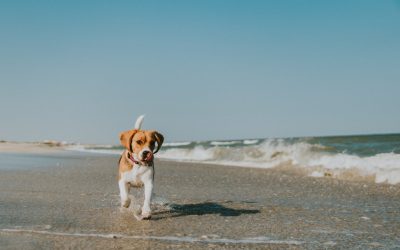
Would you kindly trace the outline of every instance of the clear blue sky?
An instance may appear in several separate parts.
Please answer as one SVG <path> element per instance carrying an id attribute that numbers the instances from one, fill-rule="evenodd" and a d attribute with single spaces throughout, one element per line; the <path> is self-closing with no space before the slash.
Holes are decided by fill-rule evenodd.
<path id="1" fill-rule="evenodd" d="M 394 1 L 218 1 L 33 1 L 0 1 L 0 139 L 23 141 L 32 141 L 48 139 L 74 141 L 89 143 L 118 143 L 118 132 L 132 127 L 138 114 L 146 113 L 144 128 L 159 129 L 169 141 L 326 135 L 400 132 L 400 1 Z"/>

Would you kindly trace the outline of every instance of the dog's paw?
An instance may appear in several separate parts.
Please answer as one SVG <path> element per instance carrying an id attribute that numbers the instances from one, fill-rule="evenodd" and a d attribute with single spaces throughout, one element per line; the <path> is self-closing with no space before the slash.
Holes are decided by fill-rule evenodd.
<path id="1" fill-rule="evenodd" d="M 143 220 L 147 220 L 151 219 L 151 214 L 149 213 L 145 214 L 134 214 L 134 217 L 139 221 Z"/>
<path id="2" fill-rule="evenodd" d="M 140 208 L 139 210 L 135 210 L 134 212 L 134 216 L 137 220 L 141 221 L 142 220 L 149 220 L 151 217 L 151 211 L 144 211 L 142 210 L 141 214 L 140 212 Z"/>
<path id="3" fill-rule="evenodd" d="M 146 220 L 151 218 L 151 212 L 147 212 L 143 213 L 143 211 L 141 215 L 142 219 Z"/>
<path id="4" fill-rule="evenodd" d="M 121 206 L 127 208 L 128 208 L 131 202 L 132 201 L 128 198 L 127 200 L 121 200 Z"/>

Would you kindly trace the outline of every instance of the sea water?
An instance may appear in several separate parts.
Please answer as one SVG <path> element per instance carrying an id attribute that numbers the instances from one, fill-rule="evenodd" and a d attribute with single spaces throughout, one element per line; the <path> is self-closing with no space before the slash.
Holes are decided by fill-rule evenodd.
<path id="1" fill-rule="evenodd" d="M 157 157 L 164 159 L 179 161 L 184 161 L 230 165 L 245 167 L 270 168 L 287 165 L 304 169 L 309 172 L 310 176 L 318 177 L 329 176 L 338 176 L 348 173 L 361 176 L 370 176 L 378 183 L 384 183 L 395 184 L 400 183 L 400 134 L 387 134 L 383 135 L 365 135 L 343 136 L 315 137 L 289 138 L 259 138 L 232 140 L 222 140 L 175 142 L 165 142 Z M 105 145 L 73 145 L 69 149 L 89 152 L 119 154 L 124 149 L 120 146 Z"/>

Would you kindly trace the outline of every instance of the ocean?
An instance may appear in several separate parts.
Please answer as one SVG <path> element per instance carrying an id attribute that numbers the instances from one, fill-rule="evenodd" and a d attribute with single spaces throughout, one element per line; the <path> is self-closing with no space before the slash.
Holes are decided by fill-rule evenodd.
<path id="1" fill-rule="evenodd" d="M 228 140 L 195 141 L 179 142 L 165 142 L 157 157 L 166 160 L 183 161 L 218 164 L 245 167 L 270 168 L 285 166 L 289 166 L 302 169 L 309 175 L 315 177 L 344 177 L 348 179 L 360 177 L 366 177 L 373 178 L 376 183 L 382 183 L 395 184 L 400 183 L 400 134 L 385 134 L 381 135 L 365 135 L 343 136 L 284 138 L 271 138 Z M 69 150 L 108 154 L 120 154 L 123 150 L 122 146 L 112 145 L 70 145 Z"/>

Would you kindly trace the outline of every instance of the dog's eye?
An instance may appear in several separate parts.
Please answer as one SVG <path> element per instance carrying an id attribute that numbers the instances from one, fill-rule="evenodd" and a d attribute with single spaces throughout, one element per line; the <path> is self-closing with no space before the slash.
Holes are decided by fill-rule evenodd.
<path id="1" fill-rule="evenodd" d="M 137 144 L 140 145 L 143 143 L 141 140 L 136 141 Z"/>

